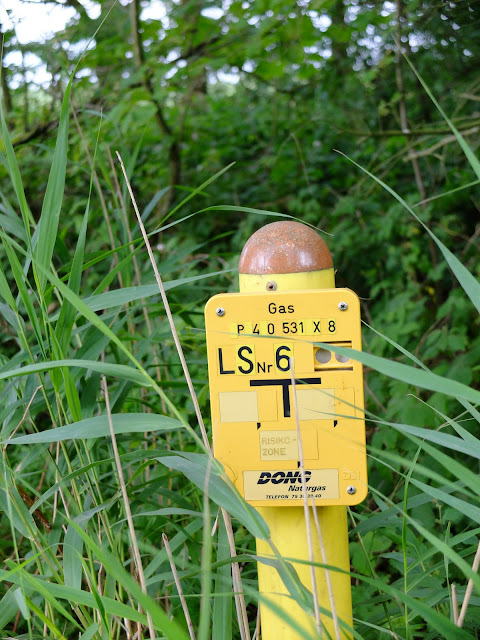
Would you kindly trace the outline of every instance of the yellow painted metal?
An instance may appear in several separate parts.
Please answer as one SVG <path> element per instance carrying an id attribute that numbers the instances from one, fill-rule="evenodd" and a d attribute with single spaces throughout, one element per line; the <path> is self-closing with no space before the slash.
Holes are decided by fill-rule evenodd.
<path id="1" fill-rule="evenodd" d="M 284 509 L 280 507 L 265 507 L 258 509 L 268 524 L 274 543 L 281 554 L 285 557 L 308 560 L 307 532 L 303 509 L 299 507 Z M 316 509 L 328 564 L 348 572 L 350 568 L 350 559 L 348 545 L 348 528 L 346 506 L 333 506 Z M 258 563 L 259 589 L 264 596 L 273 600 L 276 605 L 283 608 L 290 613 L 301 627 L 311 630 L 313 626 L 313 620 L 295 603 L 284 597 L 276 595 L 286 593 L 286 589 L 276 570 L 264 564 Z M 335 610 L 338 618 L 351 626 L 353 622 L 350 579 L 348 574 L 330 571 Z M 267 605 L 261 605 L 262 640 L 304 640 L 304 634 L 295 632 Z M 314 288 L 310 285 L 311 277 L 309 273 L 279 274 L 282 278 L 293 278 L 284 289 L 296 290 Z M 331 610 L 325 572 L 316 571 L 318 596 L 320 605 L 327 610 Z M 310 567 L 306 564 L 293 563 L 301 581 L 311 589 Z M 255 276 L 240 274 L 240 291 L 256 290 L 254 282 Z M 322 282 L 320 288 L 335 288 L 334 269 L 325 269 L 323 273 L 326 281 Z M 337 639 L 332 618 L 322 615 L 322 623 L 331 637 Z M 322 555 L 318 542 L 318 536 L 313 535 L 315 561 L 322 564 Z M 263 541 L 257 539 L 257 554 L 269 556 L 270 550 Z M 341 631 L 341 640 L 350 640 L 351 634 Z M 269 276 L 270 280 L 277 280 L 279 275 Z"/>
<path id="2" fill-rule="evenodd" d="M 209 302 L 206 312 L 214 450 L 242 494 L 247 491 L 247 498 L 260 512 L 268 524 L 273 542 L 282 556 L 291 560 L 300 579 L 307 588 L 312 589 L 306 526 L 302 501 L 296 498 L 255 500 L 270 495 L 301 495 L 301 486 L 296 479 L 298 443 L 294 441 L 296 424 L 294 418 L 282 415 L 285 405 L 285 391 L 282 385 L 251 386 L 250 381 L 290 379 L 291 371 L 285 369 L 292 348 L 295 361 L 295 378 L 319 376 L 323 381 L 318 385 L 297 383 L 297 393 L 306 470 L 324 475 L 324 482 L 314 475 L 316 503 L 323 505 L 356 504 L 364 498 L 367 488 L 364 427 L 362 419 L 363 389 L 360 364 L 342 362 L 323 353 L 317 354 L 312 342 L 331 342 L 360 349 L 359 311 L 358 300 L 352 291 L 335 289 L 333 268 L 316 272 L 259 275 L 240 274 L 240 291 L 246 293 L 259 292 L 258 299 L 267 302 L 267 316 L 251 297 L 234 294 L 214 298 Z M 327 564 L 347 573 L 329 570 L 334 604 L 332 609 L 325 571 L 316 568 L 317 593 L 320 606 L 351 627 L 352 614 L 346 506 L 320 506 L 316 509 Z M 287 595 L 287 591 L 275 568 L 258 563 L 259 589 L 263 597 L 288 614 L 300 628 L 297 632 L 266 604 L 261 605 L 262 640 L 304 640 L 308 632 L 315 638 L 315 622 Z M 326 633 L 322 637 L 349 640 L 353 637 L 344 627 L 337 636 L 332 617 L 324 614 L 320 617 Z M 312 533 L 314 562 L 324 564 L 323 556 L 315 526 L 312 521 Z M 283 481 L 275 485 L 270 482 L 258 485 L 259 476 L 243 476 L 255 472 L 268 473 Z M 322 291 L 331 302 L 316 308 L 316 289 L 333 289 L 334 293 Z M 263 541 L 257 539 L 257 553 L 261 556 L 271 556 L 271 547 Z M 269 485 L 280 488 L 270 494 L 258 493 L 258 489 Z M 333 463 L 326 463 L 324 453 L 326 442 Z M 348 310 L 343 312 L 338 309 L 338 302 L 348 302 Z M 330 439 L 332 430 L 339 428 L 337 443 Z M 355 485 L 357 491 L 352 497 L 346 490 L 348 485 Z M 301 290 L 309 290 L 310 300 L 298 296 Z M 268 312 L 269 303 L 275 303 L 276 314 Z M 335 324 L 335 332 L 327 332 L 331 319 Z M 332 427 L 332 408 L 339 425 Z M 313 332 L 316 322 L 320 324 L 320 334 Z M 323 412 L 322 419 L 316 420 L 315 411 Z M 275 282 L 275 291 L 266 288 L 270 282 Z M 292 335 L 293 322 L 297 322 L 297 333 Z M 302 321 L 304 334 L 297 335 Z M 280 305 L 286 309 L 285 315 L 279 312 Z M 283 333 L 284 321 L 290 333 Z M 288 313 L 289 304 L 294 306 L 294 312 Z M 239 333 L 237 324 L 245 327 Z M 283 491 L 298 486 L 299 490 Z M 237 421 L 239 415 L 248 420 Z M 273 318 L 274 334 L 270 333 Z"/>
<path id="3" fill-rule="evenodd" d="M 258 510 L 269 526 L 273 540 L 280 554 L 287 559 L 291 558 L 308 563 L 309 557 L 304 510 L 299 507 L 286 509 L 275 507 L 263 507 Z M 326 552 L 327 564 L 348 572 L 350 567 L 348 542 L 347 507 L 318 507 L 317 514 Z M 258 567 L 259 590 L 262 596 L 287 612 L 300 627 L 308 631 L 315 637 L 315 620 L 309 616 L 293 601 L 289 598 L 287 589 L 274 568 L 259 562 Z M 265 604 L 261 604 L 261 616 L 262 640 L 305 640 L 306 633 L 292 631 L 292 627 Z M 352 626 L 352 612 L 350 574 L 329 570 L 336 614 L 340 620 Z M 317 567 L 315 571 L 319 605 L 330 612 L 330 600 L 325 571 Z M 310 565 L 292 562 L 302 583 L 311 590 Z M 326 631 L 322 638 L 336 638 L 334 625 L 331 618 L 322 613 L 321 621 Z M 313 555 L 316 563 L 323 563 L 319 539 L 312 522 Z M 257 554 L 263 558 L 273 555 L 267 542 L 257 539 Z M 340 640 L 351 640 L 352 635 L 340 629 Z"/>
<path id="4" fill-rule="evenodd" d="M 261 291 L 264 293 L 268 292 L 267 286 L 271 281 L 275 282 L 278 291 L 291 291 L 297 289 L 317 289 L 332 288 L 331 282 L 334 281 L 334 268 L 330 268 L 320 270 L 298 273 L 266 274 L 240 274 L 239 278 L 240 282 L 240 292 L 248 292 Z"/>
<path id="5" fill-rule="evenodd" d="M 211 297 L 205 310 L 214 452 L 241 494 L 254 506 L 288 506 L 303 503 L 303 494 L 299 469 L 300 463 L 297 421 L 294 411 L 291 362 L 292 358 L 308 492 L 318 505 L 356 505 L 366 497 L 367 485 L 362 364 L 328 350 L 328 344 L 361 348 L 360 307 L 358 297 L 350 289 L 330 289 L 222 294 Z M 346 491 L 353 483 L 356 493 Z M 325 344 L 322 349 L 315 342 Z"/>

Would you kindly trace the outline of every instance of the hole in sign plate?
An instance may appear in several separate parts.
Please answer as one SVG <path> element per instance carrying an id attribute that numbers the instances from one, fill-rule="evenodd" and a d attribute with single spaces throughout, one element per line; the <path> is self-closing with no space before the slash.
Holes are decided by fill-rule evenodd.
<path id="1" fill-rule="evenodd" d="M 335 355 L 336 360 L 340 363 L 346 363 L 350 361 L 350 359 L 348 356 L 337 353 Z"/>
<path id="2" fill-rule="evenodd" d="M 331 360 L 332 354 L 330 351 L 320 348 L 316 350 L 315 355 L 315 359 L 318 363 L 322 364 L 326 364 L 327 363 Z"/>

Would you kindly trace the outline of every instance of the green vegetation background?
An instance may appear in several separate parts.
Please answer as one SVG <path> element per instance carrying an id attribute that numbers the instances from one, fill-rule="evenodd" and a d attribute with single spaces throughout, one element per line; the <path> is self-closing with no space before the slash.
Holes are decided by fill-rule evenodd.
<path id="1" fill-rule="evenodd" d="M 236 267 L 240 249 L 254 230 L 287 214 L 321 229 L 334 256 L 338 286 L 350 286 L 362 299 L 365 351 L 448 379 L 443 385 L 426 384 L 385 365 L 389 377 L 379 374 L 380 361 L 366 362 L 370 498 L 350 514 L 354 607 L 358 638 L 478 638 L 480 623 L 478 590 L 470 599 L 463 632 L 456 625 L 451 583 L 456 583 L 461 607 L 479 536 L 478 415 L 474 407 L 480 374 L 479 291 L 441 249 L 444 244 L 475 277 L 479 277 L 479 165 L 475 157 L 480 127 L 480 9 L 476 2 L 334 0 L 229 2 L 187 1 L 97 3 L 101 16 L 93 20 L 80 2 L 69 1 L 77 13 L 65 30 L 44 43 L 19 44 L 14 31 L 3 28 L 3 97 L 0 211 L 0 399 L 1 445 L 0 626 L 4 637 L 128 638 L 161 629 L 158 637 L 185 638 L 188 629 L 161 534 L 169 539 L 198 638 L 246 638 L 256 632 L 257 608 L 253 534 L 261 537 L 262 527 L 212 471 L 217 486 L 204 493 L 200 436 L 197 418 L 116 154 L 121 153 L 151 241 L 208 431 L 208 394 L 202 308 L 212 293 L 237 290 Z M 117 476 L 101 377 L 107 375 L 112 414 L 150 598 L 141 595 L 125 504 Z M 224 524 L 209 538 L 219 505 L 232 513 L 242 576 L 248 628 L 237 622 Z M 31 53 L 47 67 L 51 80 L 37 87 Z M 143 10 L 164 8 L 162 19 L 146 18 Z M 293 589 L 292 596 L 309 608 L 304 592 Z M 172 449 L 187 457 L 165 463 Z M 431 238 L 411 212 L 435 233 Z M 449 379 L 472 388 L 449 387 Z M 450 122 L 430 99 L 435 96 Z"/>

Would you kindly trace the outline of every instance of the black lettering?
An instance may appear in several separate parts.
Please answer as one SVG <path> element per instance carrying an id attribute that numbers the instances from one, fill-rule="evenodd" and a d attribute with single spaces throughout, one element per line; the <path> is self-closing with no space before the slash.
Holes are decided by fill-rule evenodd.
<path id="1" fill-rule="evenodd" d="M 266 364 L 265 362 L 263 363 L 257 363 L 257 373 L 261 373 L 259 372 L 265 373 L 266 371 Z"/>
<path id="2" fill-rule="evenodd" d="M 273 367 L 273 365 L 272 364 L 268 364 L 267 371 L 269 373 Z"/>
<path id="3" fill-rule="evenodd" d="M 294 313 L 294 306 L 292 305 L 288 305 L 288 312 L 290 313 Z"/>
<path id="4" fill-rule="evenodd" d="M 274 484 L 279 484 L 283 482 L 284 482 L 285 477 L 285 473 L 281 471 L 277 471 L 279 472 L 275 472 L 272 476 L 271 481 Z"/>
<path id="5" fill-rule="evenodd" d="M 237 327 L 237 333 L 240 334 L 244 329 L 244 325 L 238 324 Z"/>
<path id="6" fill-rule="evenodd" d="M 279 370 L 285 372 L 290 370 L 290 360 L 289 356 L 281 353 L 283 349 L 284 350 L 288 351 L 290 354 L 291 350 L 288 346 L 281 346 L 277 348 L 275 355 L 276 361 L 276 365 Z M 285 362 L 282 366 L 281 362 L 284 360 Z"/>
<path id="7" fill-rule="evenodd" d="M 268 309 L 269 313 L 274 314 L 277 312 L 277 309 L 275 304 L 274 303 L 270 303 L 268 306 Z"/>
<path id="8" fill-rule="evenodd" d="M 320 321 L 313 321 L 314 325 L 314 333 L 321 333 L 320 326 Z"/>
<path id="9" fill-rule="evenodd" d="M 270 472 L 262 472 L 257 482 L 257 484 L 265 484 L 269 482 L 271 476 Z"/>
<path id="10" fill-rule="evenodd" d="M 244 374 L 249 374 L 253 372 L 254 366 L 253 362 L 247 358 L 242 355 L 244 351 L 245 351 L 251 355 L 253 352 L 251 348 L 247 346 L 243 346 L 238 349 L 238 356 L 240 359 L 248 364 L 248 369 L 241 366 L 238 367 L 239 371 Z"/>
<path id="11" fill-rule="evenodd" d="M 280 305 L 278 309 L 279 313 L 283 314 L 287 313 L 286 308 L 285 310 L 285 306 L 281 305 Z"/>
<path id="12" fill-rule="evenodd" d="M 234 370 L 224 370 L 223 365 L 223 352 L 222 348 L 218 348 L 219 365 L 220 375 L 233 374 L 235 373 Z"/>

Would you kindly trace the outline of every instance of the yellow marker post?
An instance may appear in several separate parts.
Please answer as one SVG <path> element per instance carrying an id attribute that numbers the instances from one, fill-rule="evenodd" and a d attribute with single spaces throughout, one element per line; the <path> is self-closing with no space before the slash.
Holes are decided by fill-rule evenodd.
<path id="1" fill-rule="evenodd" d="M 335 289 L 333 263 L 327 247 L 318 234 L 307 226 L 294 222 L 279 222 L 265 226 L 253 235 L 245 246 L 240 259 L 240 293 L 215 295 L 206 305 L 206 323 L 214 452 L 243 497 L 259 510 L 269 526 L 273 542 L 282 556 L 310 562 L 304 511 L 297 425 L 299 421 L 308 497 L 315 500 L 327 563 L 348 572 L 350 568 L 346 505 L 358 504 L 366 497 L 367 487 L 362 367 L 359 363 L 314 344 L 318 342 L 361 349 L 359 300 L 349 289 Z M 315 633 L 315 621 L 288 597 L 288 593 L 276 570 L 268 565 L 258 563 L 259 589 L 263 596 L 293 617 L 300 628 Z M 324 636 L 344 640 L 352 636 L 334 621 L 334 617 L 352 626 L 350 575 L 330 570 L 335 616 L 321 616 Z M 303 640 L 305 633 L 295 631 L 267 606 L 261 605 L 262 640 Z M 315 569 L 319 605 L 332 612 L 325 570 Z M 309 564 L 293 563 L 302 582 L 311 590 L 311 574 Z M 316 529 L 312 526 L 314 561 L 323 565 L 323 555 Z M 261 556 L 272 555 L 266 542 L 257 539 L 257 553 Z M 291 365 L 293 357 L 298 417 L 295 417 Z"/>

